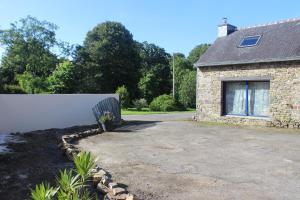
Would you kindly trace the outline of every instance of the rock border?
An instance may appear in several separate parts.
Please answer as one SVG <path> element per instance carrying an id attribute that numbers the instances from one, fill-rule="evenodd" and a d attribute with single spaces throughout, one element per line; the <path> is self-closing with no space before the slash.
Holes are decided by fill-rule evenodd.
<path id="1" fill-rule="evenodd" d="M 300 129 L 300 123 L 299 121 L 295 121 L 290 119 L 286 120 L 274 119 L 276 120 L 270 121 L 267 123 L 267 127 L 284 128 L 296 129 Z"/>
<path id="2" fill-rule="evenodd" d="M 99 192 L 105 195 L 104 198 L 106 200 L 133 200 L 135 199 L 134 195 L 129 193 L 124 186 L 123 188 L 122 185 L 113 181 L 112 177 L 108 172 L 97 165 L 96 166 L 93 170 L 93 174 L 92 178 L 93 184 L 96 187 Z M 73 161 L 73 157 L 79 153 L 80 153 L 80 149 L 78 148 L 74 145 L 72 143 L 86 137 L 94 135 L 101 134 L 104 132 L 102 128 L 95 128 L 97 129 L 92 129 L 85 131 L 72 134 L 68 135 L 63 135 L 61 138 L 62 142 L 59 146 L 65 153 L 69 159 Z"/>

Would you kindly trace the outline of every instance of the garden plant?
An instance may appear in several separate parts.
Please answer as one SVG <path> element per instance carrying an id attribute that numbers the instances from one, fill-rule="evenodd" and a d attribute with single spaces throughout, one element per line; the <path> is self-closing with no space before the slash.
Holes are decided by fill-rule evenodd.
<path id="1" fill-rule="evenodd" d="M 96 165 L 95 163 L 95 159 L 90 153 L 82 152 L 74 156 L 75 169 L 65 169 L 60 172 L 56 182 L 58 184 L 54 187 L 47 183 L 43 183 L 36 185 L 35 189 L 32 189 L 31 194 L 33 200 L 88 200 L 97 199 L 97 197 L 91 194 L 90 190 L 90 186 L 91 178 L 93 174 L 93 170 Z"/>

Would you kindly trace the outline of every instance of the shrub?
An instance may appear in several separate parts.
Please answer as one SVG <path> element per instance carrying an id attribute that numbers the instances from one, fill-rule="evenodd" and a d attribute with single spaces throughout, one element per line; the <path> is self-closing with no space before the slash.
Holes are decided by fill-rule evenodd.
<path id="1" fill-rule="evenodd" d="M 22 89 L 28 93 L 36 94 L 37 93 L 43 93 L 47 92 L 49 84 L 47 79 L 42 77 L 36 77 L 32 75 L 32 74 L 28 72 L 25 72 L 22 74 L 17 75 L 17 80 L 19 81 L 19 85 L 20 85 Z"/>
<path id="2" fill-rule="evenodd" d="M 138 99 L 134 101 L 133 102 L 134 107 L 139 111 L 143 109 L 141 108 L 144 108 L 148 106 L 147 101 L 146 99 L 142 98 L 140 99 Z"/>
<path id="3" fill-rule="evenodd" d="M 2 93 L 9 94 L 26 94 L 26 92 L 18 85 L 4 85 L 0 92 Z"/>
<path id="4" fill-rule="evenodd" d="M 122 86 L 117 88 L 116 93 L 120 95 L 119 96 L 121 103 L 121 107 L 124 108 L 128 108 L 130 103 L 130 95 L 126 87 L 124 85 Z"/>
<path id="5" fill-rule="evenodd" d="M 159 96 L 154 99 L 150 104 L 149 106 L 150 110 L 155 111 L 174 111 L 179 109 L 175 100 L 169 95 L 165 94 L 160 96 Z"/>

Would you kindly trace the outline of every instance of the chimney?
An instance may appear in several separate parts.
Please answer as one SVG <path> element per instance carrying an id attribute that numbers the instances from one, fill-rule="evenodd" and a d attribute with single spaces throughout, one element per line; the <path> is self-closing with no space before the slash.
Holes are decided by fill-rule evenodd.
<path id="1" fill-rule="evenodd" d="M 222 25 L 221 23 L 218 27 L 218 37 L 224 37 L 236 31 L 237 29 L 238 28 L 230 24 L 228 24 L 227 19 L 228 18 L 223 18 L 223 20 Z"/>

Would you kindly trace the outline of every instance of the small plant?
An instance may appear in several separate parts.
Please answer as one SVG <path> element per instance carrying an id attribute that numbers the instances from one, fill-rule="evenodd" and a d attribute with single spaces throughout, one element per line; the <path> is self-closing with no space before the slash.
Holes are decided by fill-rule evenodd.
<path id="1" fill-rule="evenodd" d="M 142 98 L 140 99 L 136 99 L 138 100 L 133 101 L 133 104 L 136 109 L 136 110 L 141 111 L 143 107 L 144 108 L 148 106 L 147 101 L 146 99 Z"/>
<path id="2" fill-rule="evenodd" d="M 113 121 L 114 120 L 114 116 L 113 113 L 106 111 L 108 112 L 104 112 L 104 113 L 100 118 L 100 122 L 104 123 L 108 121 Z"/>
<path id="3" fill-rule="evenodd" d="M 76 156 L 74 158 L 74 162 L 76 167 L 76 171 L 77 173 L 81 178 L 83 182 L 89 178 L 92 174 L 92 169 L 96 166 L 95 162 L 95 158 L 89 153 L 85 152 L 81 152 Z"/>
<path id="4" fill-rule="evenodd" d="M 67 170 L 65 169 L 64 171 L 60 171 L 60 175 L 57 179 L 57 181 L 59 185 L 59 190 L 57 195 L 58 197 L 58 199 L 72 199 L 76 196 L 78 196 L 78 190 L 82 188 L 83 182 L 80 181 L 80 176 L 77 174 L 76 176 L 73 172 L 73 170 Z"/>
<path id="5" fill-rule="evenodd" d="M 113 113 L 109 112 L 104 112 L 104 114 L 100 117 L 99 122 L 100 122 L 102 126 L 104 131 L 110 131 L 114 129 L 114 123 L 113 125 L 114 120 L 114 116 Z"/>
<path id="6" fill-rule="evenodd" d="M 76 169 L 74 170 L 62 170 L 57 178 L 57 188 L 52 187 L 48 184 L 41 183 L 43 184 L 36 185 L 35 190 L 31 190 L 31 195 L 33 200 L 89 200 L 93 199 L 88 190 L 88 182 L 92 175 L 92 170 L 95 166 L 95 159 L 90 153 L 82 152 L 74 156 L 74 161 Z"/>
<path id="7" fill-rule="evenodd" d="M 56 188 L 50 187 L 49 183 L 42 183 L 38 185 L 36 185 L 35 190 L 31 190 L 31 195 L 33 200 L 52 200 L 56 193 L 57 193 L 58 189 Z"/>

